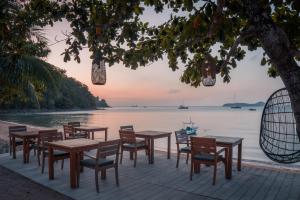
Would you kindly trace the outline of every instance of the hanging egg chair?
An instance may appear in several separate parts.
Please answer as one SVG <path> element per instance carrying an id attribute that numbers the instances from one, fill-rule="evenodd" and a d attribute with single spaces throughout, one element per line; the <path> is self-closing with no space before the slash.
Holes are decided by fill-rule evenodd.
<path id="1" fill-rule="evenodd" d="M 300 143 L 298 135 L 296 129 L 296 124 L 288 92 L 285 88 L 282 88 L 273 93 L 269 98 L 265 105 L 262 116 L 261 120 L 260 139 L 260 146 L 265 154 L 272 160 L 279 163 L 295 163 L 300 161 Z"/>

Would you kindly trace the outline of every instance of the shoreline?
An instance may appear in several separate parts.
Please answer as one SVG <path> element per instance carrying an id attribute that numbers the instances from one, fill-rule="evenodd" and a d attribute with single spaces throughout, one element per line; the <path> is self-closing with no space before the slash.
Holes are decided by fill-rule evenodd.
<path id="1" fill-rule="evenodd" d="M 109 106 L 107 107 L 99 107 L 93 108 L 79 109 L 15 109 L 1 110 L 0 108 L 0 114 L 11 114 L 18 113 L 16 114 L 29 113 L 45 113 L 58 112 L 62 112 L 83 111 L 90 111 L 101 110 L 105 110 L 107 108 L 112 108 Z"/>
<path id="2" fill-rule="evenodd" d="M 243 165 L 246 165 L 254 167 L 270 169 L 277 170 L 291 171 L 295 172 L 300 173 L 300 166 L 294 165 L 288 165 L 272 162 L 274 161 L 263 161 L 246 159 L 242 159 L 243 163 Z M 28 127 L 28 130 L 30 130 L 47 129 L 47 127 L 39 127 L 37 126 L 20 123 L 12 122 L 8 121 L 0 120 L 0 154 L 7 153 L 9 148 L 8 141 L 9 141 L 8 134 L 8 126 L 15 125 L 24 125 Z M 158 151 L 165 152 L 161 150 L 156 150 L 154 151 Z M 7 152 L 3 152 L 3 150 L 6 150 L 7 148 Z M 236 158 L 232 161 L 236 162 Z M 172 154 L 176 155 L 173 153 L 172 153 Z"/>

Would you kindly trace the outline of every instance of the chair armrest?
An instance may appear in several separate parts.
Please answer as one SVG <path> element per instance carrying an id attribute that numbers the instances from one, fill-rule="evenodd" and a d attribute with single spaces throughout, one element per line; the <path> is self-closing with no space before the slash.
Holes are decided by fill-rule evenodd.
<path id="1" fill-rule="evenodd" d="M 225 147 L 221 148 L 218 148 L 216 152 L 216 154 L 221 154 L 219 153 L 226 152 L 224 151 L 228 148 Z"/>
<path id="2" fill-rule="evenodd" d="M 86 153 L 84 153 L 84 156 L 91 158 L 96 160 L 97 159 L 96 156 L 90 155 Z"/>

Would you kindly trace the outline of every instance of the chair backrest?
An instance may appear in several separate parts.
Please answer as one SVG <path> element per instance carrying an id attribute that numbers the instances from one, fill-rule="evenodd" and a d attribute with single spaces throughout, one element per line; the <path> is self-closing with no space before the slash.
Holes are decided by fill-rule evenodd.
<path id="1" fill-rule="evenodd" d="M 39 131 L 38 144 L 39 145 L 40 145 L 45 148 L 46 146 L 47 148 L 47 142 L 53 142 L 63 140 L 63 136 L 61 132 L 59 132 L 55 129 L 53 130 L 43 130 Z"/>
<path id="2" fill-rule="evenodd" d="M 104 158 L 108 156 L 115 156 L 115 164 L 118 164 L 119 151 L 120 147 L 120 139 L 115 139 L 117 140 L 112 140 L 103 142 L 99 142 L 97 153 L 97 160 L 101 158 Z"/>
<path id="3" fill-rule="evenodd" d="M 191 149 L 192 155 L 199 154 L 209 154 L 216 155 L 216 139 L 214 138 L 196 137 L 191 137 Z"/>
<path id="4" fill-rule="evenodd" d="M 181 130 L 175 131 L 176 141 L 177 144 L 188 144 L 188 140 L 189 138 L 187 133 L 186 130 L 182 129 Z"/>
<path id="5" fill-rule="evenodd" d="M 8 127 L 9 131 L 9 134 L 16 132 L 26 132 L 27 131 L 27 127 L 25 126 L 10 126 Z"/>
<path id="6" fill-rule="evenodd" d="M 136 136 L 134 131 L 132 130 L 119 130 L 120 138 L 122 144 L 126 143 L 131 144 L 135 144 L 136 142 Z"/>
<path id="7" fill-rule="evenodd" d="M 80 127 L 81 123 L 80 125 L 80 122 L 68 122 L 68 125 L 70 125 L 74 127 Z"/>
<path id="8" fill-rule="evenodd" d="M 134 130 L 133 125 L 123 125 L 125 126 L 120 126 L 120 130 L 128 130 L 133 131 Z"/>
<path id="9" fill-rule="evenodd" d="M 66 139 L 69 137 L 73 137 L 74 135 L 74 127 L 71 125 L 63 125 L 64 137 Z"/>

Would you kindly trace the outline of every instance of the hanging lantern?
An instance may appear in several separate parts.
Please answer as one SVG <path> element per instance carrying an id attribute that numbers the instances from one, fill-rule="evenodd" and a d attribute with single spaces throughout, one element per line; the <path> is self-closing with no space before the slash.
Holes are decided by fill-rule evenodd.
<path id="1" fill-rule="evenodd" d="M 210 87 L 215 85 L 216 81 L 216 67 L 215 63 L 213 59 L 210 55 L 207 55 L 205 60 L 201 67 L 202 79 L 202 84 L 206 87 Z"/>
<path id="2" fill-rule="evenodd" d="M 106 73 L 105 62 L 102 60 L 101 59 L 99 55 L 98 56 L 96 55 L 94 59 L 92 64 L 92 68 L 91 79 L 93 84 L 96 85 L 104 85 L 106 82 Z"/>

